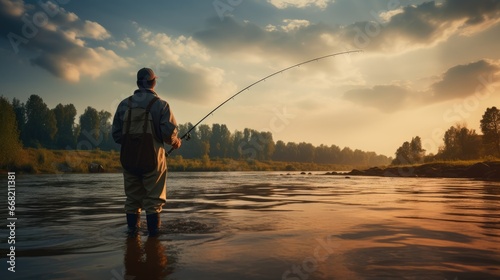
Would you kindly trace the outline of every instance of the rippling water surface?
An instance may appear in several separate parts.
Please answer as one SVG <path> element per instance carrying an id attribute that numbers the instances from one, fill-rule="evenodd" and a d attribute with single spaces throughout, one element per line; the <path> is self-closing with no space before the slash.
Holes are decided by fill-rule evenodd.
<path id="1" fill-rule="evenodd" d="M 354 177 L 291 174 L 287 175 L 273 172 L 211 172 L 205 173 L 168 173 L 168 201 L 162 213 L 161 237 L 148 239 L 145 228 L 138 239 L 126 239 L 123 206 L 124 196 L 121 174 L 22 175 L 16 179 L 16 273 L 7 272 L 7 237 L 9 233 L 4 225 L 0 230 L 1 265 L 0 279 L 105 279 L 110 280 L 167 279 L 278 279 L 286 280 L 329 279 L 500 279 L 500 183 L 454 179 Z M 7 219 L 7 194 L 5 190 L 1 196 L 2 221 Z M 141 226 L 146 227 L 144 215 Z M 6 177 L 1 183 L 6 186 Z"/>

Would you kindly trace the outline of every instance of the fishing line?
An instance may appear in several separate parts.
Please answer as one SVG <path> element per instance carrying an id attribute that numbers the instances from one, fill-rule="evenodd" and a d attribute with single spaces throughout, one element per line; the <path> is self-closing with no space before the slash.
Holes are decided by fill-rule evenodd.
<path id="1" fill-rule="evenodd" d="M 238 95 L 246 90 L 259 83 L 269 78 L 293 68 L 315 61 L 318 61 L 322 59 L 339 55 L 353 53 L 362 52 L 362 50 L 348 50 L 350 51 L 345 51 L 337 53 L 331 54 L 326 55 L 308 60 L 288 67 L 275 72 L 266 76 L 247 86 L 236 93 L 217 106 L 194 125 L 183 135 L 179 138 L 189 140 L 190 138 L 190 132 L 195 128 L 208 117 L 214 113 L 218 109 Z M 167 158 L 174 149 L 175 148 L 171 148 L 170 150 L 166 152 Z"/>

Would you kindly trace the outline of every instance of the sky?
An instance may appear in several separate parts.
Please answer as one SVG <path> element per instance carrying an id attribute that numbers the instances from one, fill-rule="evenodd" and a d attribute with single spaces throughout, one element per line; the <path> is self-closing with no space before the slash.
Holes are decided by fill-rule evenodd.
<path id="1" fill-rule="evenodd" d="M 459 123 L 480 133 L 479 122 L 487 107 L 500 106 L 500 0 L 446 0 L 424 1 L 384 0 L 155 0 L 146 1 L 0 0 L 0 95 L 26 102 L 30 95 L 38 94 L 51 109 L 58 104 L 74 104 L 80 116 L 88 106 L 114 114 L 117 104 L 136 89 L 136 72 L 143 67 L 151 67 L 158 77 L 156 92 L 169 103 L 179 123 L 195 123 L 233 94 L 267 75 L 303 61 L 330 54 L 355 50 L 363 51 L 326 58 L 286 71 L 252 87 L 220 108 L 203 122 L 226 124 L 232 132 L 246 128 L 272 132 L 275 141 L 334 145 L 392 156 L 401 144 L 418 135 L 428 153 L 436 153 L 448 128 Z"/>

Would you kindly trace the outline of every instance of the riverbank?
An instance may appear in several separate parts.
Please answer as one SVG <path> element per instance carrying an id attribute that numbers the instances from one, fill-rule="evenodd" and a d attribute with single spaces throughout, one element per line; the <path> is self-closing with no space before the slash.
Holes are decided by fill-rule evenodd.
<path id="1" fill-rule="evenodd" d="M 22 150 L 20 154 L 13 163 L 8 166 L 0 167 L 0 170 L 7 172 L 13 172 L 29 174 L 50 174 L 73 173 L 87 173 L 95 171 L 106 173 L 121 173 L 122 169 L 119 156 L 119 152 L 115 151 L 87 150 L 54 150 L 27 148 Z M 188 172 L 193 171 L 315 171 L 350 170 L 353 168 L 364 168 L 346 165 L 330 164 L 322 164 L 298 162 L 261 161 L 255 160 L 213 159 L 206 157 L 202 159 L 185 159 L 180 156 L 173 156 L 168 158 L 168 167 L 169 171 L 184 171 Z M 92 170 L 91 165 L 97 168 Z"/>
<path id="2" fill-rule="evenodd" d="M 415 177 L 438 178 L 464 178 L 479 179 L 500 180 L 500 161 L 496 160 L 494 161 L 477 161 L 437 162 L 418 165 L 395 166 L 385 167 L 386 168 L 374 167 L 364 170 L 354 169 L 344 175 L 361 176 L 371 176 L 394 177 Z M 326 175 L 335 175 L 333 172 L 329 174 L 327 172 Z"/>
<path id="3" fill-rule="evenodd" d="M 183 171 L 187 172 L 198 171 L 285 171 L 289 172 L 298 171 L 327 171 L 325 175 L 368 176 L 397 177 L 457 178 L 470 178 L 500 180 L 500 160 L 482 161 L 458 161 L 436 162 L 417 165 L 378 167 L 355 167 L 347 165 L 268 161 L 223 159 L 211 159 L 207 157 L 200 159 L 185 159 L 180 156 L 173 156 L 168 158 L 168 171 Z M 119 158 L 119 152 L 115 151 L 87 150 L 54 150 L 25 148 L 13 164 L 0 169 L 7 172 L 13 171 L 18 173 L 33 174 L 90 173 L 89 166 L 93 164 L 102 167 L 101 172 L 108 173 L 121 173 L 122 169 Z M 339 172 L 341 170 L 353 170 L 347 173 Z"/>

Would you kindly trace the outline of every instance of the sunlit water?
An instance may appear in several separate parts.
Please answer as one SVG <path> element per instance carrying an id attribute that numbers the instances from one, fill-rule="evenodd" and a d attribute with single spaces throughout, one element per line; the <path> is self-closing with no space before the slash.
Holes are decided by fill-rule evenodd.
<path id="1" fill-rule="evenodd" d="M 145 228 L 139 239 L 126 239 L 123 209 L 124 196 L 121 174 L 23 175 L 16 179 L 16 273 L 7 272 L 7 230 L 4 225 L 0 230 L 1 262 L 0 279 L 103 279 L 122 280 L 155 279 L 281 279 L 295 280 L 322 279 L 500 279 L 500 183 L 455 179 L 355 177 L 289 174 L 274 172 L 225 172 L 221 173 L 168 173 L 168 200 L 162 215 L 161 237 L 148 239 Z M 7 191 L 2 191 L 0 205 L 2 221 L 7 219 Z M 6 187 L 6 178 L 2 178 L 2 184 Z M 146 227 L 144 215 L 141 226 Z"/>

